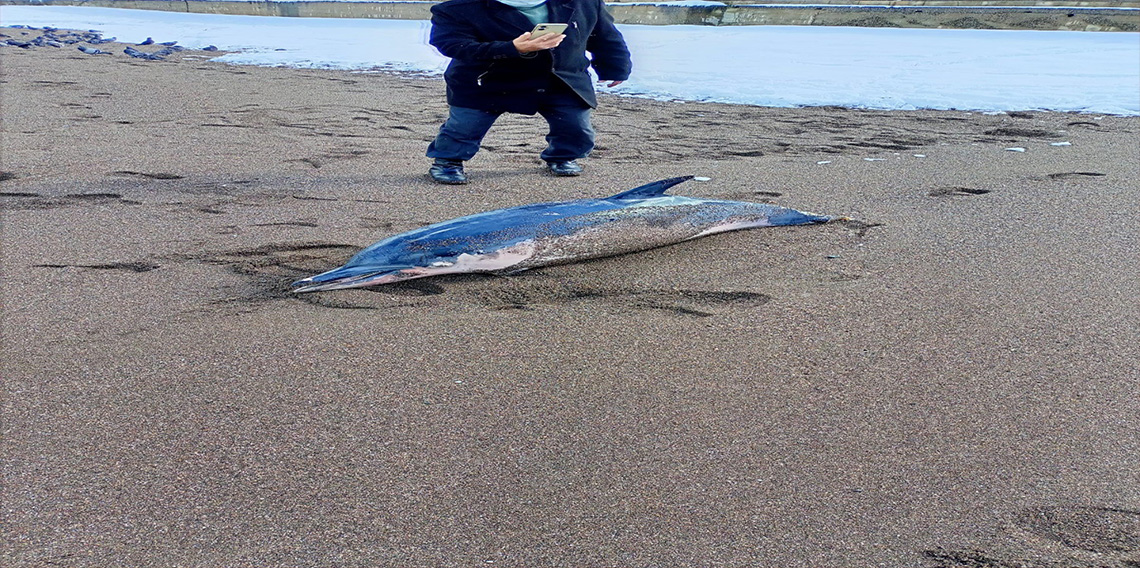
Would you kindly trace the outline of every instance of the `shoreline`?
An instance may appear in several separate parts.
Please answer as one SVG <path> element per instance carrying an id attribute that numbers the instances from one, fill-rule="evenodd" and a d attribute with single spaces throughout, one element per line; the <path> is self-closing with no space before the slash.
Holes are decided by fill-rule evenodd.
<path id="1" fill-rule="evenodd" d="M 682 36 L 717 50 L 731 50 L 760 41 L 780 53 L 766 75 L 737 73 L 729 69 L 707 69 L 699 79 L 691 70 L 713 57 L 665 50 L 639 70 L 639 78 L 620 87 L 612 94 L 668 101 L 709 102 L 795 108 L 834 106 L 878 110 L 952 110 L 982 112 L 1065 111 L 1126 116 L 1140 115 L 1140 100 L 1135 95 L 1137 76 L 1118 70 L 1137 53 L 1130 44 L 1119 42 L 1120 35 L 1050 33 L 1034 38 L 1008 32 L 919 32 L 929 51 L 943 56 L 902 57 L 881 55 L 891 46 L 904 47 L 910 34 L 850 28 L 839 30 L 807 30 L 783 27 L 761 34 L 718 36 L 717 31 L 689 28 Z M 275 33 L 262 36 L 251 30 L 240 42 L 211 26 L 247 25 L 248 19 L 190 15 L 165 19 L 134 10 L 133 18 L 118 19 L 113 10 L 97 9 L 93 11 L 50 10 L 17 12 L 28 22 L 86 29 L 101 21 L 100 32 L 139 42 L 150 36 L 183 41 L 189 47 L 203 47 L 212 42 L 229 51 L 218 60 L 237 65 L 283 66 L 316 69 L 343 69 L 358 72 L 403 72 L 430 77 L 442 73 L 447 60 L 423 43 L 423 22 L 356 24 L 346 27 L 331 20 L 314 21 L 310 28 L 284 18 Z M 383 26 L 397 43 L 411 46 L 410 51 L 389 53 L 371 40 L 376 25 Z M 41 28 L 24 26 L 16 38 L 0 38 L 1 49 L 23 44 L 45 31 Z M 640 26 L 629 31 L 634 42 L 655 46 L 653 28 Z M 1080 54 L 1092 50 L 1104 51 L 1103 61 L 1091 67 L 1079 59 Z M 987 64 L 975 64 L 976 58 L 990 59 L 984 47 L 1012 53 Z M 670 65 L 690 70 L 671 81 L 661 80 Z M 815 58 L 797 59 L 810 43 L 820 52 Z M 882 47 L 853 52 L 840 46 L 852 43 Z M 850 71 L 837 76 L 832 69 L 838 61 L 848 61 Z M 1058 51 L 1047 65 L 1036 55 L 1043 49 Z M 916 70 L 900 77 L 886 70 L 915 65 Z M 294 43 L 295 34 L 310 34 L 308 42 Z M 999 78 L 983 84 L 970 76 Z M 977 41 L 973 48 L 960 47 L 963 40 Z M 1070 78 L 1078 73 L 1084 80 L 1076 86 Z M 162 46 L 140 48 L 152 51 Z"/>
<path id="2" fill-rule="evenodd" d="M 1053 2 L 1031 2 L 1038 5 L 1002 5 L 1007 3 L 988 0 L 977 5 L 954 1 L 903 0 L 887 3 L 856 0 L 852 2 L 773 2 L 769 3 L 719 2 L 611 2 L 608 7 L 619 24 L 732 26 L 745 25 L 855 26 L 864 27 L 1038 30 L 1056 30 L 1102 32 L 1135 32 L 1140 29 L 1140 6 L 1133 1 L 1081 2 L 1080 6 L 1058 6 Z M 53 6 L 83 6 L 169 11 L 193 13 L 279 17 L 336 18 L 367 18 L 425 20 L 430 18 L 429 8 L 435 2 L 421 1 L 299 1 L 159 0 L 0 0 L 0 5 Z"/>

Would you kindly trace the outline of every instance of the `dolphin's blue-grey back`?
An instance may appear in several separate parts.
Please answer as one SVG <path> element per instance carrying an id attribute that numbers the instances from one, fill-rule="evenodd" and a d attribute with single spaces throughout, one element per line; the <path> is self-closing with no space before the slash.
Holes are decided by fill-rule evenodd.
<path id="1" fill-rule="evenodd" d="M 505 247 L 540 236 L 558 236 L 570 233 L 574 227 L 560 221 L 596 212 L 622 208 L 622 204 L 606 199 L 583 199 L 572 201 L 534 204 L 479 213 L 426 226 L 384 239 L 362 250 L 348 264 L 368 261 L 377 254 L 382 255 L 386 262 L 395 266 L 415 266 L 426 258 L 444 258 L 460 254 Z"/>

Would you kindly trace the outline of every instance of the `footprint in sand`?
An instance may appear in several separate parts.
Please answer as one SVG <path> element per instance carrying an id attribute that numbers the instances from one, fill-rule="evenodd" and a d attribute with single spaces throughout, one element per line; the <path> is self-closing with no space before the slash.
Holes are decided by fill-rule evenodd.
<path id="1" fill-rule="evenodd" d="M 1105 177 L 1106 174 L 1095 172 L 1063 172 L 1059 173 L 1048 174 L 1047 177 L 1054 180 L 1062 180 L 1078 178 L 1088 178 Z"/>
<path id="2" fill-rule="evenodd" d="M 63 269 L 63 268 L 69 268 L 121 271 L 138 273 L 147 272 L 161 268 L 161 266 L 150 262 L 134 261 L 128 261 L 126 262 L 116 262 L 96 264 L 38 264 L 32 265 L 33 267 Z"/>
<path id="3" fill-rule="evenodd" d="M 949 186 L 931 190 L 927 195 L 934 197 L 966 196 L 977 195 L 982 195 L 993 192 L 990 190 L 958 186 Z"/>
<path id="4" fill-rule="evenodd" d="M 139 201 L 124 198 L 118 193 L 94 193 L 68 194 L 61 197 L 52 197 L 30 192 L 0 192 L 0 209 L 15 210 L 48 209 L 78 205 L 140 205 Z"/>
<path id="5" fill-rule="evenodd" d="M 112 173 L 122 175 L 137 176 L 150 179 L 165 180 L 172 180 L 183 179 L 183 176 L 177 174 L 162 172 L 151 173 L 145 172 L 139 172 L 127 170 L 119 170 Z"/>
<path id="6" fill-rule="evenodd" d="M 1121 508 L 1076 506 L 1045 506 L 1026 509 L 1015 518 L 1014 524 L 1019 528 L 1047 541 L 1060 544 L 1069 548 L 1101 554 L 1140 553 L 1140 512 Z"/>
<path id="7" fill-rule="evenodd" d="M 997 544 L 986 550 L 974 548 L 936 548 L 922 551 L 922 556 L 938 568 L 962 568 L 966 567 L 1011 568 L 1029 566 L 1080 568 L 1134 567 L 1140 565 L 1140 511 L 1111 507 L 1077 506 L 1041 506 L 1024 509 L 1014 515 L 1002 530 L 1007 542 Z"/>

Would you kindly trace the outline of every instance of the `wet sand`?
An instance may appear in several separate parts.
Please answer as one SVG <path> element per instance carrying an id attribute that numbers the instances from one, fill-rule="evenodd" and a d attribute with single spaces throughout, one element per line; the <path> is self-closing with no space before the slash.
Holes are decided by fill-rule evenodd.
<path id="1" fill-rule="evenodd" d="M 595 119 L 600 144 L 581 178 L 550 178 L 541 172 L 542 119 L 506 116 L 468 167 L 473 183 L 451 188 L 427 181 L 424 150 L 446 112 L 441 81 L 379 74 L 225 66 L 189 50 L 162 62 L 129 59 L 112 43 L 113 55 L 89 56 L 72 49 L 2 47 L 3 416 L 0 563 L 6 566 L 850 566 L 1125 567 L 1140 563 L 1140 302 L 1140 224 L 1140 118 L 1054 113 L 889 112 L 827 108 L 783 109 L 603 97 Z M 676 187 L 684 195 L 761 201 L 856 218 L 860 223 L 733 232 L 647 252 L 500 277 L 473 275 L 421 280 L 394 286 L 294 296 L 288 282 L 332 267 L 384 236 L 460 215 L 532 202 L 603 196 L 653 180 L 687 174 L 712 178 Z"/>

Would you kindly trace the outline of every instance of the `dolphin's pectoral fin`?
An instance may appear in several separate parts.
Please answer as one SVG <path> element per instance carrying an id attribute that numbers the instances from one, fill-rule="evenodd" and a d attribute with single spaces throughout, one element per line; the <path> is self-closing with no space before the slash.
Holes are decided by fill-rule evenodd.
<path id="1" fill-rule="evenodd" d="M 490 252 L 481 252 L 473 254 L 461 254 L 456 259 L 455 266 L 443 269 L 450 273 L 469 272 L 491 272 L 500 273 L 510 270 L 519 271 L 515 266 L 533 257 L 536 251 L 536 244 L 533 239 L 524 241 Z"/>
<path id="2" fill-rule="evenodd" d="M 634 188 L 606 198 L 608 200 L 618 200 L 639 199 L 657 197 L 664 195 L 667 190 L 676 185 L 693 178 L 693 176 L 683 176 L 660 180 L 655 182 Z"/>

